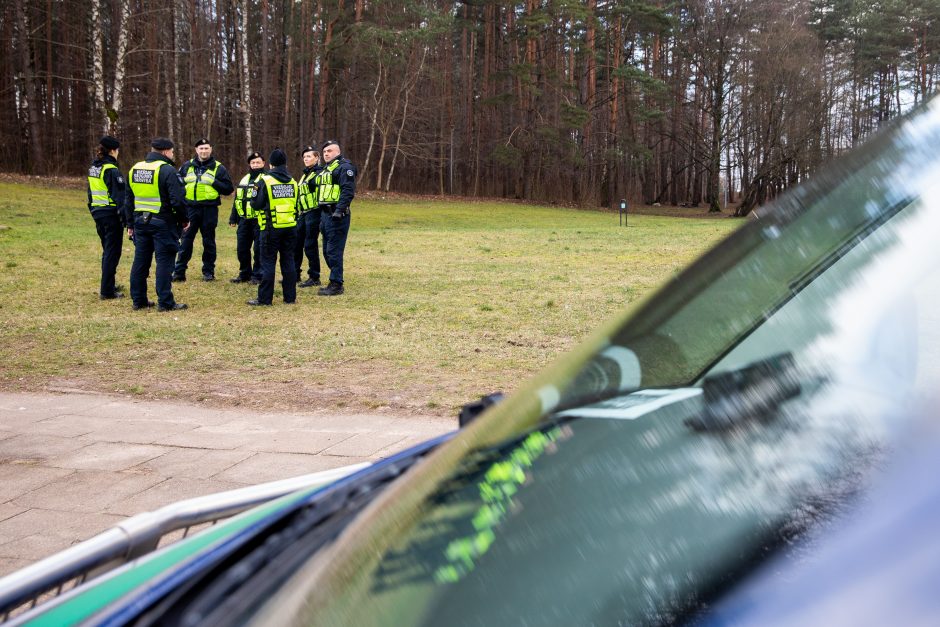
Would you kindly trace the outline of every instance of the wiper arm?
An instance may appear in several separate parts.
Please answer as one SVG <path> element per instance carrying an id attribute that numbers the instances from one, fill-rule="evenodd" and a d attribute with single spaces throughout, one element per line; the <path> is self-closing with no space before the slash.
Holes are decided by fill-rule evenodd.
<path id="1" fill-rule="evenodd" d="M 784 402 L 799 395 L 802 389 L 801 380 L 791 352 L 784 352 L 747 365 L 738 369 L 706 377 L 702 384 L 705 406 L 701 415 L 687 420 L 685 424 L 698 431 L 721 431 L 733 428 L 752 418 L 768 417 Z"/>

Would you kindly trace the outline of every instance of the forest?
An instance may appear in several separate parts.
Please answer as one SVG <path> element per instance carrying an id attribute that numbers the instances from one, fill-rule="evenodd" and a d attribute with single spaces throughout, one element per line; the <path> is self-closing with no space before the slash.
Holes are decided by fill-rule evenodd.
<path id="1" fill-rule="evenodd" d="M 818 166 L 859 144 L 884 124 L 931 95 L 940 59 L 940 0 L 465 0 L 89 0 L 5 0 L 0 6 L 0 155 L 3 171 L 53 176 L 82 175 L 102 133 L 121 138 L 123 167 L 142 157 L 154 135 L 174 138 L 184 158 L 198 137 L 211 137 L 216 155 L 238 173 L 248 151 L 284 147 L 298 167 L 300 146 L 338 138 L 347 156 L 358 165 L 361 188 L 393 192 L 509 198 L 602 207 L 618 202 L 698 206 L 742 215 L 810 176 Z"/>

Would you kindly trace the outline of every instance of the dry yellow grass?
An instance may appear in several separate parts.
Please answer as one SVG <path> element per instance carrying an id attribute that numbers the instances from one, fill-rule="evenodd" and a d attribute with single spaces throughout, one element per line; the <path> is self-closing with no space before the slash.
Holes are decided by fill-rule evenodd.
<path id="1" fill-rule="evenodd" d="M 216 283 L 173 284 L 177 299 L 192 308 L 179 313 L 133 312 L 128 299 L 101 302 L 97 299 L 100 247 L 81 191 L 0 182 L 0 368 L 0 385 L 7 389 L 75 388 L 277 409 L 336 409 L 451 414 L 464 402 L 496 390 L 508 391 L 635 299 L 652 289 L 740 224 L 740 220 L 631 215 L 629 228 L 618 228 L 616 214 L 505 203 L 409 200 L 355 201 L 346 261 L 346 295 L 332 299 L 302 289 L 296 307 L 276 306 L 259 310 L 244 305 L 255 289 L 226 281 L 237 272 L 233 230 L 224 225 L 229 208 L 223 205 Z M 126 241 L 117 281 L 126 286 L 134 248 Z M 197 271 L 201 248 L 198 238 L 194 257 Z"/>

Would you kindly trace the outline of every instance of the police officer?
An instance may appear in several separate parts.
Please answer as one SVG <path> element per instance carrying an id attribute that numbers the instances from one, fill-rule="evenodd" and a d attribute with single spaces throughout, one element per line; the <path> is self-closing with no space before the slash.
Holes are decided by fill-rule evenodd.
<path id="1" fill-rule="evenodd" d="M 120 145 L 118 140 L 110 136 L 103 136 L 97 148 L 97 154 L 88 171 L 88 208 L 94 220 L 102 248 L 101 271 L 99 298 L 103 300 L 125 297 L 123 293 L 117 291 L 115 285 L 116 270 L 121 257 L 124 219 L 123 208 L 125 196 L 125 182 L 116 162 Z"/>
<path id="2" fill-rule="evenodd" d="M 170 139 L 156 138 L 150 143 L 153 149 L 144 160 L 134 165 L 128 173 L 128 186 L 124 206 L 125 219 L 128 225 L 128 235 L 134 238 L 135 254 L 130 276 L 130 292 L 135 310 L 153 307 L 154 303 L 147 299 L 147 279 L 152 261 L 156 256 L 156 272 L 155 280 L 159 312 L 186 309 L 187 305 L 175 301 L 171 286 L 171 276 L 181 230 L 187 226 L 185 199 L 185 191 L 173 161 L 174 145 Z"/>
<path id="3" fill-rule="evenodd" d="M 257 213 L 261 236 L 261 260 L 262 276 L 257 298 L 247 301 L 249 305 L 271 305 L 273 300 L 275 267 L 279 254 L 282 278 L 283 298 L 285 303 L 291 304 L 296 301 L 296 275 L 293 255 L 296 233 L 296 206 L 298 198 L 298 185 L 286 168 L 287 156 L 281 149 L 277 148 L 269 156 L 270 171 L 261 175 L 252 193 L 251 205 Z"/>
<path id="4" fill-rule="evenodd" d="M 320 212 L 317 197 L 316 176 L 320 169 L 319 160 L 319 154 L 313 146 L 306 146 L 302 151 L 302 157 L 305 167 L 303 175 L 299 181 L 298 220 L 297 236 L 295 247 L 295 257 L 298 279 L 303 275 L 301 271 L 304 253 L 306 253 L 308 264 L 308 279 L 298 285 L 303 288 L 321 285 L 320 280 L 320 263 L 318 245 L 318 240 L 320 233 Z"/>
<path id="5" fill-rule="evenodd" d="M 253 151 L 248 157 L 249 172 L 240 181 L 235 192 L 235 197 L 229 219 L 229 225 L 233 227 L 237 226 L 236 236 L 237 256 L 239 263 L 239 275 L 229 280 L 234 283 L 250 282 L 259 285 L 261 278 L 260 253 L 260 231 L 256 213 L 250 204 L 251 192 L 257 181 L 259 176 L 265 173 L 265 162 L 261 154 Z M 252 267 L 252 248 L 254 255 L 254 264 Z"/>
<path id="6" fill-rule="evenodd" d="M 214 159 L 210 142 L 203 137 L 195 143 L 196 156 L 182 165 L 179 172 L 185 184 L 186 199 L 189 227 L 184 230 L 173 276 L 173 281 L 185 281 L 187 266 L 193 254 L 193 245 L 197 231 L 201 231 L 203 248 L 202 261 L 202 277 L 204 281 L 215 281 L 216 244 L 215 233 L 218 222 L 218 208 L 221 203 L 220 195 L 228 195 L 233 192 L 234 186 L 225 167 Z"/>
<path id="7" fill-rule="evenodd" d="M 335 140 L 328 140 L 321 145 L 324 164 L 317 176 L 318 196 L 319 207 L 321 211 L 321 229 L 324 239 L 324 257 L 330 270 L 329 285 L 318 290 L 319 295 L 330 296 L 344 293 L 343 256 L 350 225 L 350 206 L 355 194 L 355 185 L 356 167 L 342 156 L 340 144 Z"/>

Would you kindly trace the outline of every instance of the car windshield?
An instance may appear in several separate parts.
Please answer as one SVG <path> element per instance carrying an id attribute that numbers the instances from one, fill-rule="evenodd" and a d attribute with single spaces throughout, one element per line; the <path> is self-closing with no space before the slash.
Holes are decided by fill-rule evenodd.
<path id="1" fill-rule="evenodd" d="M 887 457 L 894 434 L 903 429 L 908 407 L 934 390 L 940 369 L 940 247 L 934 241 L 940 230 L 940 105 L 935 101 L 770 207 L 644 302 L 475 423 L 381 495 L 330 547 L 318 553 L 257 616 L 262 621 L 352 625 L 661 624 L 694 617 L 771 553 L 794 544 L 845 507 Z"/>

